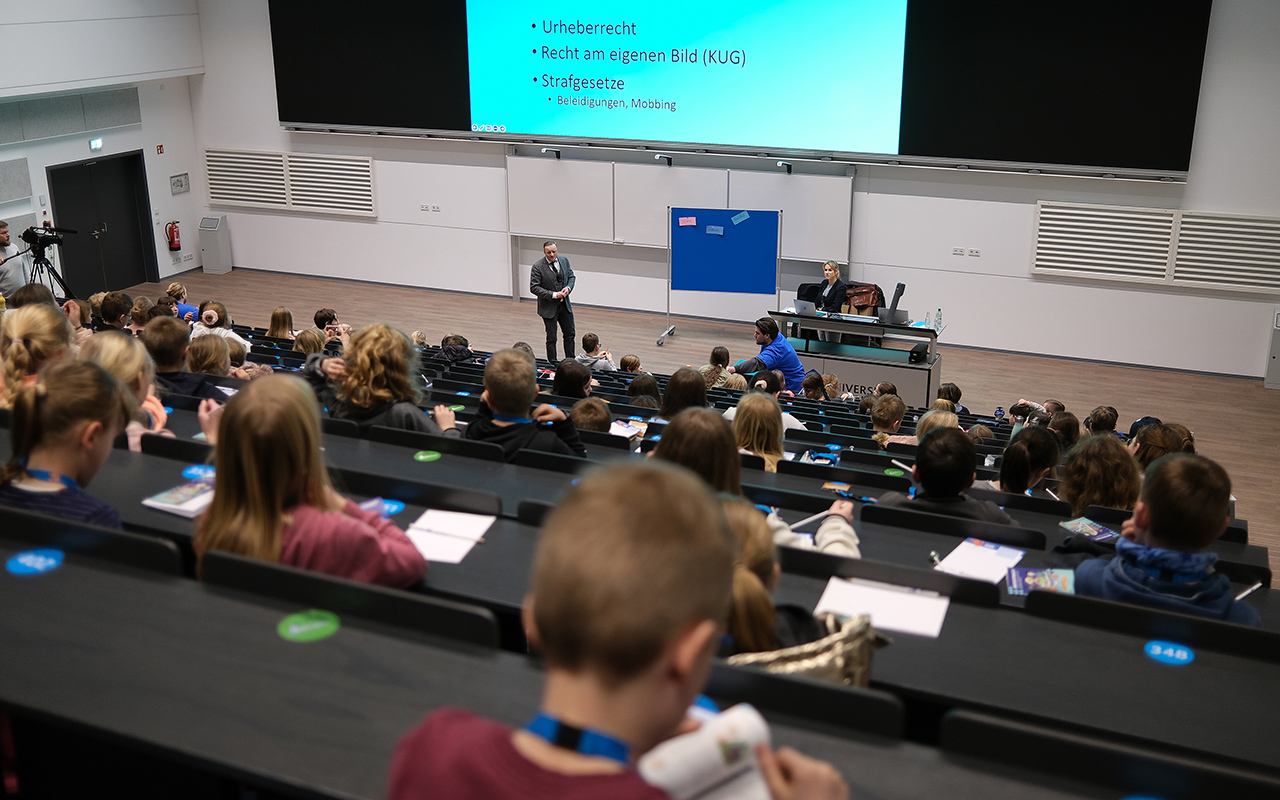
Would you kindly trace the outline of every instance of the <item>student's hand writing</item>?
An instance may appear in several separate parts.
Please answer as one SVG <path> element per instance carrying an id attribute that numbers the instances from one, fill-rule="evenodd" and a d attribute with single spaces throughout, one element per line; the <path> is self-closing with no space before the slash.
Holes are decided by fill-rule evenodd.
<path id="1" fill-rule="evenodd" d="M 207 442 L 211 445 L 216 445 L 219 422 L 223 412 L 224 406 L 211 399 L 201 400 L 198 410 L 198 417 L 201 428 L 205 435 Z"/>
<path id="2" fill-rule="evenodd" d="M 346 376 L 345 359 L 338 357 L 329 357 L 323 359 L 320 364 L 320 371 L 328 378 L 335 381 L 342 381 Z"/>
<path id="3" fill-rule="evenodd" d="M 437 404 L 433 410 L 433 414 L 436 424 L 443 430 L 447 430 L 456 426 L 456 417 L 455 412 L 448 407 L 442 404 Z"/>
<path id="4" fill-rule="evenodd" d="M 775 753 L 766 744 L 758 744 L 755 749 L 762 773 L 768 786 L 773 800 L 846 800 L 848 796 L 848 787 L 840 774 L 829 763 L 808 757 L 791 748 L 783 747 Z"/>
<path id="5" fill-rule="evenodd" d="M 854 506 L 853 502 L 846 500 L 835 500 L 828 511 L 832 514 L 839 515 L 851 523 L 853 519 Z"/>
<path id="6" fill-rule="evenodd" d="M 548 404 L 541 404 L 535 409 L 533 417 L 534 421 L 538 423 L 560 421 L 567 419 L 565 412 L 561 409 L 555 406 Z"/>
<path id="7" fill-rule="evenodd" d="M 164 429 L 167 421 L 167 413 L 162 402 L 155 396 L 153 387 L 148 391 L 148 395 L 140 404 L 142 410 L 148 413 L 152 420 L 152 426 L 151 430 L 158 431 Z"/>

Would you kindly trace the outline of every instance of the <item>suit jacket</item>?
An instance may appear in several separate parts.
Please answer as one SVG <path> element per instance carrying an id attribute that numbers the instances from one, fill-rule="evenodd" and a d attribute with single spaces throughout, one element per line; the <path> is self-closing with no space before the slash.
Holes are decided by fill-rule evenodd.
<path id="1" fill-rule="evenodd" d="M 554 273 L 545 257 L 541 258 L 531 266 L 530 291 L 537 299 L 537 313 L 543 318 L 555 318 L 559 311 L 559 304 L 563 302 L 566 310 L 572 312 L 569 296 L 564 297 L 563 301 L 555 299 L 552 295 L 566 286 L 572 291 L 575 284 L 575 276 L 566 257 L 559 255 L 557 262 L 560 272 L 559 278 Z"/>
<path id="2" fill-rule="evenodd" d="M 818 296 L 815 302 L 819 309 L 828 312 L 839 312 L 846 301 L 847 285 L 838 278 L 824 299 L 821 292 L 827 288 L 826 280 L 818 285 Z"/>

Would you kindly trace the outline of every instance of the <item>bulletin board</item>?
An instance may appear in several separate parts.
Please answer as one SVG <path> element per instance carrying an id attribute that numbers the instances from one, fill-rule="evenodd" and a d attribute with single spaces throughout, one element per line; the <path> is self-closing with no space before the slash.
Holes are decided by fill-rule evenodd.
<path id="1" fill-rule="evenodd" d="M 780 211 L 671 207 L 670 212 L 671 291 L 725 292 L 726 293 L 776 295 L 778 278 Z"/>

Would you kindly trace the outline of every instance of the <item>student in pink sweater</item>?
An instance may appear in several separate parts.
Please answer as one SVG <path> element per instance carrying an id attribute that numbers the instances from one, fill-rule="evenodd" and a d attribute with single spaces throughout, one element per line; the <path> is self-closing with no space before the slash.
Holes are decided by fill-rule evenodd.
<path id="1" fill-rule="evenodd" d="M 412 586 L 423 578 L 428 565 L 407 536 L 395 524 L 375 513 L 364 511 L 332 489 L 322 458 L 319 408 L 311 388 L 295 377 L 275 374 L 245 385 L 225 406 L 218 424 L 214 501 L 197 523 L 194 546 L 199 560 L 208 550 L 221 550 L 361 581 L 396 587 Z"/>

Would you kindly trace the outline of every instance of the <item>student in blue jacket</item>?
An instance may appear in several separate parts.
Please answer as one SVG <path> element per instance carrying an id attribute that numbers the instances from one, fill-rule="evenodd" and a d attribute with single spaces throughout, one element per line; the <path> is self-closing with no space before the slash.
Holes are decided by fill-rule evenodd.
<path id="1" fill-rule="evenodd" d="M 754 325 L 755 342 L 762 348 L 758 356 L 727 368 L 727 372 L 751 374 L 765 370 L 778 370 L 782 372 L 786 389 L 795 392 L 800 391 L 802 381 L 806 372 L 791 344 L 785 336 L 781 335 L 777 322 L 771 317 L 766 316 L 757 320 Z"/>
<path id="2" fill-rule="evenodd" d="M 1080 594 L 1255 626 L 1261 623 L 1255 607 L 1235 600 L 1228 578 L 1214 570 L 1217 554 L 1203 551 L 1226 530 L 1231 483 L 1227 472 L 1214 461 L 1199 455 L 1180 453 L 1162 457 L 1150 465 L 1132 517 L 1124 523 L 1115 558 L 1086 560 L 1076 568 L 1076 591 Z"/>

